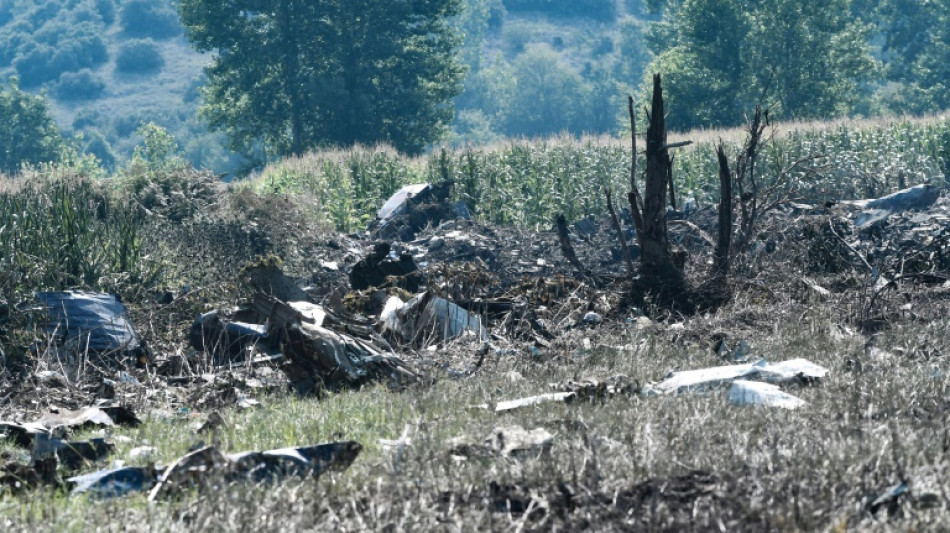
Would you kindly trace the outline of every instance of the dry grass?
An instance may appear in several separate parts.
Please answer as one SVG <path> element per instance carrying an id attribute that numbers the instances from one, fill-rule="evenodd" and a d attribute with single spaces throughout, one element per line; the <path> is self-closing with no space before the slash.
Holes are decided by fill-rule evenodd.
<path id="1" fill-rule="evenodd" d="M 818 385 L 793 391 L 810 403 L 797 412 L 730 406 L 723 392 L 673 397 L 623 397 L 564 405 L 550 404 L 502 415 L 471 409 L 472 405 L 549 391 L 549 381 L 623 373 L 643 382 L 662 378 L 669 370 L 721 364 L 704 343 L 683 343 L 664 328 L 643 331 L 618 327 L 574 333 L 543 363 L 523 354 L 493 358 L 477 376 L 461 381 L 443 379 L 431 388 L 395 393 L 378 388 L 335 395 L 322 402 L 278 395 L 266 398 L 262 410 L 224 412 L 228 427 L 211 437 L 198 437 L 189 426 L 194 420 L 150 418 L 143 428 L 117 431 L 132 440 L 119 446 L 118 458 L 142 443 L 159 447 L 159 458 L 167 463 L 203 438 L 231 451 L 298 445 L 338 439 L 362 441 L 366 450 L 350 470 L 312 482 L 288 482 L 269 487 L 220 486 L 170 502 L 148 504 L 142 495 L 106 502 L 52 493 L 0 498 L 0 521 L 10 530 L 388 530 L 574 530 L 589 526 L 597 530 L 936 530 L 950 527 L 946 507 L 946 440 L 947 362 L 942 358 L 930 359 L 919 347 L 921 337 L 938 341 L 939 354 L 950 349 L 945 335 L 950 321 L 896 324 L 877 344 L 897 355 L 860 372 L 845 369 L 847 359 L 864 359 L 863 337 L 838 334 L 839 317 L 821 308 L 796 305 L 782 309 L 740 301 L 715 316 L 685 321 L 686 332 L 701 332 L 758 316 L 752 343 L 757 354 L 774 361 L 802 356 L 831 369 L 829 377 Z M 477 443 L 499 426 L 545 427 L 556 436 L 552 451 L 523 458 L 473 458 L 461 463 L 449 456 L 451 438 L 464 435 Z M 916 496 L 935 494 L 941 503 L 934 508 L 908 503 L 892 518 L 885 509 L 872 516 L 863 508 L 887 487 L 905 479 Z M 647 490 L 646 481 L 680 478 L 681 494 Z M 401 453 L 380 448 L 378 438 L 397 439 L 405 430 L 413 443 Z M 460 345 L 449 350 L 471 351 L 475 348 Z M 529 505 L 531 512 L 517 512 L 520 505 Z"/>

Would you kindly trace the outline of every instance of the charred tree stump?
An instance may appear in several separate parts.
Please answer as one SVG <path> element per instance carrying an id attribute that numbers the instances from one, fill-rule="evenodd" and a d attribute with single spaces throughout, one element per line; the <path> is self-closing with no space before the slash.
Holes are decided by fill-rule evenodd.
<path id="1" fill-rule="evenodd" d="M 631 253 L 625 236 L 623 232 L 623 228 L 614 208 L 612 200 L 612 195 L 609 188 L 605 188 L 605 191 L 607 206 L 614 228 L 617 233 L 626 262 L 628 271 L 631 277 L 635 274 L 635 270 Z"/>
<path id="2" fill-rule="evenodd" d="M 670 246 L 666 213 L 666 201 L 670 177 L 671 159 L 668 151 L 672 146 L 667 144 L 664 105 L 660 74 L 654 76 L 651 111 L 648 115 L 649 123 L 646 141 L 646 182 L 643 196 L 641 265 L 642 281 L 646 288 L 655 295 L 660 305 L 678 308 L 689 307 L 689 292 L 682 270 L 676 266 L 673 260 Z"/>
<path id="3" fill-rule="evenodd" d="M 728 160 L 725 154 L 723 146 L 720 144 L 717 149 L 717 156 L 719 167 L 720 189 L 720 196 L 718 218 L 718 232 L 715 252 L 714 275 L 718 277 L 725 277 L 729 271 L 730 263 L 729 255 L 731 242 L 733 219 L 732 186 L 732 177 L 728 165 Z"/>
<path id="4" fill-rule="evenodd" d="M 571 242 L 567 225 L 566 220 L 563 214 L 559 214 L 556 218 L 556 225 L 562 252 L 568 260 L 577 271 L 580 276 L 585 277 L 589 274 L 578 258 Z"/>

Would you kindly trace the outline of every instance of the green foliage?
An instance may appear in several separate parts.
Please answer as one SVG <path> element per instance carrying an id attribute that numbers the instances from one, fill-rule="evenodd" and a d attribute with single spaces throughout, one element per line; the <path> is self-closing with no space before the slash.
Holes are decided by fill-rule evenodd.
<path id="1" fill-rule="evenodd" d="M 62 74 L 53 89 L 55 95 L 59 100 L 68 101 L 90 100 L 99 98 L 105 90 L 105 83 L 101 76 L 94 74 L 90 69 L 84 69 L 74 73 L 69 72 Z"/>
<path id="2" fill-rule="evenodd" d="M 664 18 L 651 26 L 650 43 L 656 56 L 647 73 L 663 73 L 672 114 L 668 122 L 673 129 L 685 130 L 695 127 L 720 127 L 740 124 L 745 112 L 760 101 L 771 107 L 775 117 L 803 119 L 848 115 L 855 107 L 867 82 L 873 79 L 876 66 L 870 54 L 868 28 L 850 19 L 849 0 L 815 1 L 768 0 L 751 4 L 734 0 L 684 0 L 668 3 L 664 10 Z"/>
<path id="3" fill-rule="evenodd" d="M 158 47 L 152 40 L 148 39 L 142 40 L 134 40 L 124 43 L 119 49 L 116 59 L 116 70 L 120 72 L 131 74 L 137 74 L 154 73 L 161 70 L 164 65 L 164 60 Z"/>
<path id="4" fill-rule="evenodd" d="M 125 172 L 129 175 L 142 175 L 150 177 L 182 168 L 186 165 L 181 156 L 177 142 L 165 129 L 153 123 L 149 123 L 140 127 L 136 133 L 143 138 L 142 144 L 135 148 L 132 158 Z"/>
<path id="5" fill-rule="evenodd" d="M 111 26 L 116 21 L 116 10 L 114 0 L 92 0 L 92 2 L 101 19 L 107 26 Z"/>
<path id="6" fill-rule="evenodd" d="M 268 166 L 253 181 L 255 189 L 263 193 L 304 194 L 315 203 L 319 221 L 346 232 L 362 228 L 394 190 L 404 184 L 431 181 L 448 177 L 454 180 L 456 199 L 465 201 L 476 218 L 486 222 L 524 226 L 547 226 L 558 212 L 573 220 L 605 213 L 604 186 L 620 192 L 629 189 L 629 140 L 562 137 L 540 141 L 510 141 L 481 148 L 464 147 L 453 151 L 433 153 L 423 159 L 401 157 L 390 151 L 357 149 L 340 152 L 317 152 Z M 763 150 L 756 168 L 762 187 L 779 186 L 788 189 L 797 200 L 818 203 L 834 199 L 876 197 L 903 187 L 926 182 L 942 185 L 950 183 L 950 119 L 861 124 L 821 125 L 777 133 L 776 140 Z M 674 163 L 674 178 L 681 199 L 693 198 L 700 206 L 718 202 L 718 171 L 714 148 L 725 134 L 727 150 L 738 154 L 744 133 L 737 130 L 701 140 L 688 149 L 678 151 Z M 640 170 L 646 168 L 641 153 Z M 807 164 L 794 164 L 803 159 Z"/>
<path id="7" fill-rule="evenodd" d="M 141 211 L 112 201 L 109 194 L 95 183 L 72 173 L 65 174 L 38 172 L 18 179 L 14 187 L 9 187 L 0 194 L 0 262 L 0 289 L 5 294 L 23 296 L 42 289 L 62 290 L 67 289 L 115 290 L 120 280 L 137 281 L 149 286 L 161 276 L 161 269 L 144 258 L 141 247 L 143 220 Z"/>
<path id="8" fill-rule="evenodd" d="M 101 65 L 109 59 L 108 51 L 104 42 L 99 34 L 100 30 L 93 22 L 84 22 L 77 24 L 72 24 L 66 21 L 58 20 L 44 25 L 42 29 L 33 35 L 34 40 L 26 40 L 19 45 L 12 63 L 25 87 L 32 87 L 58 78 L 63 73 Z"/>
<path id="9" fill-rule="evenodd" d="M 898 95 L 892 103 L 892 107 L 900 111 L 926 112 L 950 107 L 950 0 L 923 2 L 903 0 L 882 0 L 880 23 L 886 37 L 885 51 L 890 60 L 887 64 L 888 75 L 890 79 L 901 83 Z"/>
<path id="10" fill-rule="evenodd" d="M 513 65 L 517 78 L 511 99 L 521 104 L 509 110 L 507 125 L 508 131 L 516 131 L 528 136 L 539 136 L 552 131 L 568 131 L 579 132 L 584 128 L 581 103 L 588 99 L 583 81 L 579 75 L 561 61 L 557 54 L 547 47 L 533 47 L 517 58 Z"/>
<path id="11" fill-rule="evenodd" d="M 181 34 L 182 29 L 175 11 L 168 2 L 157 0 L 128 0 L 123 4 L 119 14 L 120 20 L 124 33 L 132 37 L 142 38 L 167 39 Z"/>
<path id="12" fill-rule="evenodd" d="M 100 162 L 103 167 L 110 170 L 115 168 L 116 158 L 111 146 L 106 138 L 99 132 L 94 130 L 83 136 L 82 149 L 83 153 L 92 155 Z"/>
<path id="13" fill-rule="evenodd" d="M 617 4 L 615 0 L 573 0 L 569 1 L 557 0 L 504 0 L 504 5 L 507 10 L 512 12 L 529 11 L 543 12 L 556 17 L 589 17 L 597 20 L 612 21 L 617 17 Z"/>
<path id="14" fill-rule="evenodd" d="M 60 157 L 65 142 L 49 113 L 49 104 L 45 97 L 32 95 L 20 89 L 15 78 L 4 86 L 0 86 L 0 173 L 12 174 L 18 172 L 23 164 L 35 165 L 44 162 L 57 161 Z"/>
<path id="15" fill-rule="evenodd" d="M 453 112 L 447 101 L 458 93 L 462 70 L 455 58 L 458 41 L 447 19 L 460 13 L 458 0 L 445 0 L 411 3 L 346 0 L 304 3 L 278 2 L 274 11 L 259 11 L 254 1 L 182 0 L 178 7 L 189 37 L 199 51 L 216 51 L 214 62 L 207 70 L 209 81 L 203 113 L 212 128 L 226 132 L 233 148 L 259 157 L 300 153 L 315 146 L 389 143 L 407 153 L 417 153 L 442 135 Z"/>

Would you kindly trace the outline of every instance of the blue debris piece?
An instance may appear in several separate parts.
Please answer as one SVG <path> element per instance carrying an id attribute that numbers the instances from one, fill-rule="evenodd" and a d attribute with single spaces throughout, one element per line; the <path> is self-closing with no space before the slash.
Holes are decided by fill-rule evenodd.
<path id="1" fill-rule="evenodd" d="M 126 309 L 116 296 L 105 293 L 77 292 L 37 292 L 36 297 L 46 313 L 45 329 L 49 334 L 61 336 L 66 342 L 76 342 L 81 349 L 97 353 L 128 351 L 136 351 L 142 348 L 140 340 L 133 326 L 127 317 Z"/>
<path id="2" fill-rule="evenodd" d="M 884 220 L 892 214 L 915 209 L 926 209 L 935 203 L 940 195 L 940 189 L 930 185 L 919 185 L 870 201 L 866 205 L 866 210 L 859 214 L 855 222 L 858 227 L 868 227 Z"/>
<path id="3" fill-rule="evenodd" d="M 148 490 L 154 484 L 156 475 L 152 467 L 124 467 L 110 470 L 96 472 L 66 479 L 75 485 L 71 493 L 76 494 L 88 493 L 98 497 L 106 498 L 119 497 L 130 493 Z"/>

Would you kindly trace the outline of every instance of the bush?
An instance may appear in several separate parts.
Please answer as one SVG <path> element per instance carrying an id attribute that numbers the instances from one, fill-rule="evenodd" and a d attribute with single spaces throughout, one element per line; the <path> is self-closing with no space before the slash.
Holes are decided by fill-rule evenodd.
<path id="1" fill-rule="evenodd" d="M 109 59 L 108 51 L 94 24 L 87 22 L 76 25 L 71 25 L 65 22 L 58 21 L 44 26 L 43 30 L 34 34 L 35 40 L 24 41 L 18 48 L 12 63 L 25 87 L 32 87 L 59 78 L 62 73 L 76 71 L 101 65 Z"/>
<path id="2" fill-rule="evenodd" d="M 61 75 L 58 82 L 53 88 L 56 99 L 67 101 L 72 101 L 91 100 L 99 98 L 103 93 L 105 89 L 105 84 L 101 77 L 95 74 L 88 69 L 83 69 L 78 72 L 67 72 Z"/>
<path id="3" fill-rule="evenodd" d="M 5 25 L 13 19 L 13 0 L 0 0 L 0 26 Z"/>
<path id="4" fill-rule="evenodd" d="M 617 5 L 615 0 L 504 0 L 503 4 L 508 11 L 515 12 L 533 11 L 542 12 L 554 17 L 586 17 L 602 21 L 613 21 L 617 16 Z"/>
<path id="5" fill-rule="evenodd" d="M 94 0 L 94 5 L 100 16 L 105 24 L 110 26 L 115 22 L 116 16 L 116 9 L 113 0 Z"/>
<path id="6" fill-rule="evenodd" d="M 116 159 L 111 146 L 102 134 L 97 131 L 93 131 L 86 134 L 82 149 L 84 153 L 93 155 L 99 160 L 103 167 L 111 170 L 115 168 Z"/>
<path id="7" fill-rule="evenodd" d="M 121 23 L 125 34 L 135 37 L 147 37 L 162 39 L 173 37 L 182 34 L 182 28 L 177 13 L 165 3 L 149 0 L 131 0 L 122 7 L 120 14 Z"/>
<path id="8" fill-rule="evenodd" d="M 42 163 L 59 161 L 63 145 L 63 139 L 49 112 L 49 104 L 45 97 L 32 95 L 20 89 L 15 79 L 7 85 L 0 85 L 0 146 L 4 147 L 0 152 L 0 173 L 12 174 L 20 170 L 23 164 L 35 165 Z"/>
<path id="9" fill-rule="evenodd" d="M 87 130 L 93 127 L 98 127 L 107 123 L 100 111 L 86 108 L 79 111 L 76 115 L 71 126 L 74 131 Z"/>
<path id="10" fill-rule="evenodd" d="M 164 64 L 164 60 L 158 48 L 154 42 L 150 40 L 132 40 L 122 45 L 119 50 L 116 60 L 116 70 L 120 72 L 133 74 L 140 73 L 151 73 L 160 71 Z"/>

